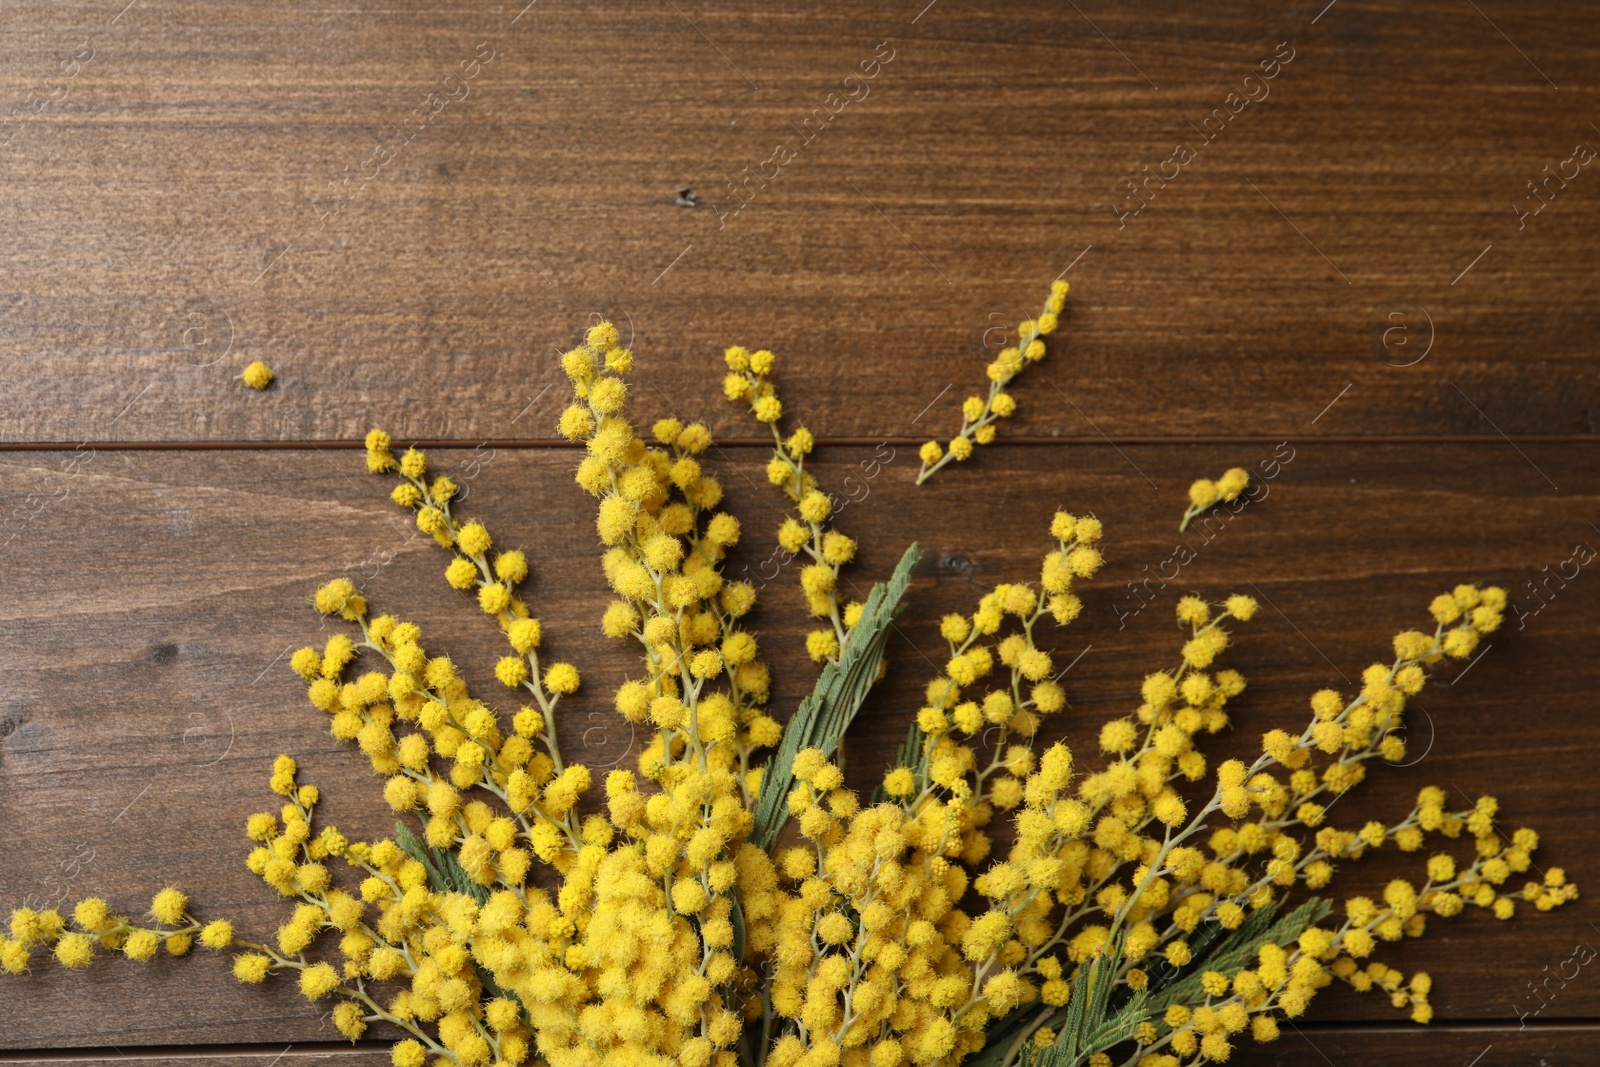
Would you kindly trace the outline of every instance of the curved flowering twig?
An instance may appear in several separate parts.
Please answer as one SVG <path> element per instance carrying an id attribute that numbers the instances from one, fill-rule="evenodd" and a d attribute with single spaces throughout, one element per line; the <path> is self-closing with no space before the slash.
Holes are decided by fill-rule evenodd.
<path id="1" fill-rule="evenodd" d="M 1016 400 L 1005 388 L 1030 364 L 1042 360 L 1046 353 L 1044 337 L 1054 332 L 1069 289 L 1069 283 L 1057 279 L 1052 286 L 1044 308 L 1037 318 L 1019 323 L 1019 340 L 1017 346 L 1004 348 L 985 370 L 990 382 L 988 397 L 970 395 L 962 404 L 962 423 L 958 434 L 944 446 L 934 439 L 922 444 L 919 455 L 922 464 L 915 482 L 919 485 L 953 460 L 964 461 L 973 454 L 974 445 L 990 444 L 996 437 L 996 420 L 1009 417 L 1016 411 Z"/>

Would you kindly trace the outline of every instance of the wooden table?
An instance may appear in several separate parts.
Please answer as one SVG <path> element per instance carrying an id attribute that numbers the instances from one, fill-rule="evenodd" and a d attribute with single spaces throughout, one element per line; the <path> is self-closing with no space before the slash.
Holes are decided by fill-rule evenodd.
<path id="1" fill-rule="evenodd" d="M 1311 690 L 1355 676 L 1436 594 L 1464 580 L 1504 584 L 1521 614 L 1421 698 L 1409 770 L 1385 768 L 1348 801 L 1347 821 L 1402 810 L 1422 784 L 1500 796 L 1507 821 L 1544 834 L 1537 860 L 1593 885 L 1600 578 L 1566 561 L 1600 539 L 1596 262 L 1600 25 L 1584 4 L 1490 0 L 1213 5 L 907 2 L 397 5 L 114 0 L 0 7 L 0 221 L 0 425 L 5 517 L 0 642 L 0 901 L 105 895 L 134 908 L 169 881 L 261 936 L 281 921 L 282 905 L 243 867 L 245 815 L 266 805 L 270 757 L 288 750 L 327 791 L 326 816 L 355 832 L 382 834 L 391 819 L 353 752 L 333 743 L 286 665 L 286 651 L 327 635 L 306 598 L 336 573 L 358 579 L 378 606 L 414 617 L 486 693 L 496 644 L 440 576 L 443 560 L 363 471 L 358 441 L 373 424 L 418 441 L 469 490 L 466 508 L 534 559 L 533 600 L 557 647 L 592 679 L 561 727 L 598 764 L 621 762 L 632 740 L 606 709 L 629 660 L 596 627 L 600 578 L 589 509 L 553 423 L 567 396 L 555 356 L 597 314 L 635 337 L 637 415 L 706 418 L 720 436 L 714 466 L 748 531 L 735 565 L 761 567 L 778 514 L 756 428 L 720 396 L 720 348 L 734 342 L 777 351 L 788 410 L 817 432 L 824 485 L 861 487 L 840 524 L 863 543 L 849 579 L 865 589 L 916 538 L 926 553 L 883 695 L 869 704 L 849 751 L 858 783 L 880 769 L 940 648 L 934 622 L 995 582 L 1032 577 L 1054 507 L 1097 513 L 1106 523 L 1108 565 L 1086 594 L 1087 617 L 1059 636 L 1075 708 L 1061 728 L 1086 759 L 1100 722 L 1135 706 L 1137 677 L 1173 658 L 1176 595 L 1257 591 L 1265 606 L 1231 655 L 1252 683 L 1220 752 L 1246 752 L 1263 729 L 1301 719 Z M 1331 991 L 1275 1046 L 1239 1051 L 1234 1063 L 1593 1064 L 1600 1035 L 1600 979 L 1542 982 L 1600 929 L 1587 897 L 1552 913 L 1444 921 L 1390 958 L 1434 973 L 1437 1022 L 1423 1030 L 1376 1000 Z M 238 987 L 221 958 L 202 954 L 0 982 L 1 1060 L 199 1057 L 200 1064 L 386 1064 L 380 1042 L 350 1047 L 287 985 Z M 913 488 L 916 444 L 952 432 L 1001 331 L 1033 313 L 1058 275 L 1074 286 L 1051 356 L 1019 383 L 1020 412 L 976 459 Z M 1172 557 L 1188 481 L 1273 456 L 1290 454 L 1266 501 L 1211 531 L 1185 535 L 1197 558 L 1137 615 L 1130 587 Z M 759 617 L 785 709 L 810 687 L 792 573 L 768 585 Z M 1343 873 L 1346 893 L 1410 869 L 1382 854 Z M 260 395 L 233 379 L 257 358 L 280 376 Z"/>

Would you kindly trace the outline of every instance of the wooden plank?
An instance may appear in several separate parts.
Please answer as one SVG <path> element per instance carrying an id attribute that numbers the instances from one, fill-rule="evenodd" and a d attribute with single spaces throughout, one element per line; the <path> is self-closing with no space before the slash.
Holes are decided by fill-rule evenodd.
<path id="1" fill-rule="evenodd" d="M 1584 1063 L 1600 1036 L 1600 1029 L 1593 1025 L 1530 1027 L 1526 1029 L 1438 1025 L 1402 1029 L 1349 1026 L 1331 1027 L 1312 1023 L 1284 1033 L 1277 1042 L 1260 1046 L 1247 1039 L 1236 1048 L 1229 1062 L 1246 1067 L 1268 1067 L 1319 1062 L 1372 1064 L 1376 1067 L 1409 1067 L 1416 1064 L 1469 1064 L 1478 1053 L 1481 1067 L 1502 1067 Z M 389 1067 L 388 1052 L 369 1041 L 355 1048 L 327 1043 L 225 1047 L 209 1046 L 193 1051 L 183 1046 L 66 1052 L 45 1056 L 0 1057 L 0 1062 L 25 1065 L 73 1063 L 97 1067 L 128 1062 L 175 1061 L 191 1067 L 257 1067 L 270 1061 L 284 1067 L 325 1064 L 329 1067 Z"/>
<path id="2" fill-rule="evenodd" d="M 9 528 L 0 630 L 6 665 L 0 711 L 0 900 L 105 894 L 132 908 L 173 880 L 188 888 L 202 913 L 226 915 L 261 937 L 282 921 L 283 905 L 243 868 L 245 816 L 272 804 L 264 784 L 273 754 L 292 751 L 326 796 L 324 815 L 355 835 L 383 834 L 393 822 L 355 753 L 333 742 L 284 663 L 287 650 L 327 636 L 306 600 L 317 584 L 342 571 L 363 584 L 378 610 L 396 610 L 421 624 L 431 649 L 451 652 L 479 693 L 492 700 L 495 639 L 441 577 L 443 557 L 385 498 L 386 480 L 364 475 L 357 455 L 308 451 L 100 452 L 63 475 L 69 453 L 0 456 L 7 491 L 49 500 L 28 524 Z M 1184 540 L 1198 556 L 1143 612 L 1131 613 L 1127 584 L 1171 556 L 1188 479 L 1272 456 L 1223 447 L 994 449 L 988 478 L 962 472 L 913 488 L 907 454 L 825 448 L 817 473 L 845 499 L 839 526 L 862 540 L 849 580 L 864 591 L 915 537 L 926 554 L 881 692 L 869 704 L 847 748 L 853 781 L 869 787 L 898 743 L 939 652 L 938 615 L 968 609 L 989 584 L 1033 576 L 1054 507 L 1097 513 L 1107 524 L 1107 568 L 1086 590 L 1086 617 L 1058 637 L 1074 711 L 1051 724 L 1091 763 L 1099 723 L 1132 708 L 1139 676 L 1174 659 L 1179 641 L 1169 613 L 1180 592 L 1258 591 L 1269 602 L 1228 655 L 1252 683 L 1216 753 L 1244 753 L 1267 726 L 1301 720 L 1308 694 L 1386 653 L 1389 633 L 1421 621 L 1427 600 L 1460 581 L 1500 581 L 1526 611 L 1537 603 L 1522 584 L 1595 539 L 1600 456 L 1581 446 L 1438 445 L 1340 445 L 1290 444 L 1266 497 L 1224 524 L 1194 526 Z M 1536 862 L 1563 866 L 1582 882 L 1599 866 L 1583 754 L 1600 744 L 1600 726 L 1582 712 L 1600 678 L 1592 650 L 1600 617 L 1584 571 L 1518 630 L 1513 622 L 1476 663 L 1425 692 L 1413 750 L 1420 767 L 1376 773 L 1338 814 L 1354 823 L 1403 810 L 1422 784 L 1500 795 L 1509 825 L 1534 824 L 1545 837 Z M 580 663 L 588 682 L 561 722 L 566 748 L 601 766 L 622 762 L 632 742 L 609 710 L 609 689 L 632 669 L 629 658 L 596 632 L 602 588 L 585 497 L 569 480 L 570 450 L 437 451 L 432 462 L 468 487 L 466 506 L 504 543 L 525 545 L 535 562 L 530 601 L 547 621 L 551 653 Z M 333 1032 L 285 985 L 245 989 L 230 981 L 224 960 L 198 956 L 141 965 L 102 960 L 86 975 L 41 965 L 27 981 L 6 980 L 3 1048 L 327 1039 Z M 1440 1019 L 1513 1020 L 1536 1005 L 1526 987 L 1595 936 L 1590 895 L 1558 911 L 1504 924 L 1470 914 L 1393 953 L 1397 965 L 1430 969 Z M 729 448 L 715 458 L 732 509 L 746 520 L 735 568 L 760 576 L 779 512 L 758 449 Z M 794 577 L 786 571 L 767 586 L 755 620 L 776 675 L 775 707 L 788 710 L 809 687 Z M 1340 876 L 1344 892 L 1369 891 L 1416 865 L 1379 854 Z M 1595 983 L 1569 982 L 1539 1021 L 1600 1016 Z M 1314 1020 L 1392 1019 L 1388 1005 L 1329 992 Z"/>
<path id="3" fill-rule="evenodd" d="M 1582 6 L 1550 0 L 1476 10 L 1448 1 L 1341 3 L 1321 15 L 1260 2 L 1190 12 L 1150 1 L 1100 8 L 1037 2 L 981 7 L 829 2 L 798 16 L 755 5 L 601 8 L 405 5 L 381 11 L 180 0 L 160 5 L 30 4 L 6 15 L 0 103 L 42 112 L 4 131 L 0 442 L 350 439 L 379 422 L 401 435 L 465 440 L 550 438 L 563 393 L 553 359 L 594 312 L 631 323 L 642 358 L 639 391 L 747 431 L 719 396 L 717 354 L 729 342 L 771 347 L 785 358 L 789 403 L 824 435 L 878 438 L 952 432 L 960 397 L 979 388 L 991 332 L 1034 312 L 1050 280 L 1068 267 L 1075 289 L 1056 355 L 1027 376 L 1014 436 L 1594 432 L 1600 373 L 1591 355 L 1599 201 L 1585 175 L 1549 184 L 1550 206 L 1520 220 L 1513 207 L 1583 142 L 1593 145 L 1600 37 Z M 1199 127 L 1283 41 L 1294 57 L 1225 128 Z M 809 145 L 804 123 L 885 40 L 890 59 Z M 1125 184 L 1160 168 L 1180 141 L 1200 146 L 1175 179 L 1142 183 L 1143 213 Z M 281 380 L 266 396 L 247 395 L 229 379 L 255 357 L 274 364 Z M 767 184 L 742 185 L 783 140 L 797 155 Z M 426 122 L 411 117 L 432 92 L 460 97 Z M 471 83 L 452 80 L 484 45 Z M 750 190 L 736 217 L 730 182 Z"/>
<path id="4" fill-rule="evenodd" d="M 131 1047 L 127 1049 L 87 1049 L 37 1056 L 22 1054 L 17 1058 L 0 1056 L 0 1063 L 33 1064 L 106 1064 L 127 1062 L 176 1061 L 191 1067 L 261 1067 L 264 1063 L 281 1067 L 306 1067 L 313 1064 L 324 1064 L 330 1067 L 390 1067 L 392 1062 L 385 1046 L 368 1040 L 355 1047 L 345 1043 L 297 1043 L 272 1045 Z"/>
<path id="5" fill-rule="evenodd" d="M 1305 1025 L 1293 1030 L 1285 1027 L 1278 1042 L 1262 1046 L 1246 1041 L 1239 1045 L 1229 1062 L 1247 1067 L 1285 1067 L 1289 1065 L 1358 1063 L 1400 1066 L 1422 1064 L 1456 1067 L 1547 1067 L 1591 1063 L 1598 1033 L 1592 1025 L 1519 1029 L 1436 1025 L 1399 1030 Z"/>

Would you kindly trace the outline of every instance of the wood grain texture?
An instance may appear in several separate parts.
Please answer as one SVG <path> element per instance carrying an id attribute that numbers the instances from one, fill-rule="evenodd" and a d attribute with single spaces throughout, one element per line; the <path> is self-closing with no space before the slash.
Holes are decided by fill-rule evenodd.
<path id="1" fill-rule="evenodd" d="M 355 454 L 306 452 L 99 452 L 62 481 L 63 452 L 0 457 L 5 485 L 55 498 L 10 540 L 0 636 L 7 667 L 0 731 L 0 896 L 105 894 L 132 908 L 170 881 L 189 887 L 198 907 L 264 936 L 282 920 L 283 904 L 244 869 L 243 818 L 271 802 L 264 784 L 273 754 L 288 750 L 325 792 L 324 816 L 354 835 L 386 834 L 393 821 L 356 753 L 333 742 L 283 660 L 286 650 L 326 637 L 306 599 L 318 583 L 341 571 L 361 583 L 376 606 L 417 620 L 431 649 L 451 653 L 480 693 L 493 700 L 497 639 L 441 577 L 443 555 L 385 500 L 386 480 L 365 475 Z M 868 787 L 889 758 L 939 653 L 938 615 L 970 606 L 989 584 L 1033 575 L 1055 506 L 1095 512 L 1107 523 L 1108 566 L 1086 590 L 1087 616 L 1057 638 L 1074 708 L 1049 727 L 1090 761 L 1099 724 L 1133 707 L 1139 676 L 1174 659 L 1180 639 L 1169 614 L 1180 592 L 1260 591 L 1265 610 L 1239 632 L 1230 659 L 1252 682 L 1216 754 L 1243 754 L 1265 728 L 1302 719 L 1308 694 L 1386 654 L 1389 633 L 1420 621 L 1429 598 L 1461 581 L 1499 581 L 1527 611 L 1537 604 L 1523 584 L 1596 537 L 1588 522 L 1600 512 L 1600 455 L 1580 445 L 1456 446 L 1341 445 L 1292 443 L 1264 501 L 1182 538 L 1198 558 L 1137 615 L 1126 585 L 1172 555 L 1183 486 L 1193 473 L 1259 457 L 1222 447 L 994 449 L 995 477 L 977 482 L 964 471 L 917 489 L 900 452 L 866 480 L 871 448 L 825 448 L 817 470 L 826 486 L 860 485 L 839 523 L 863 542 L 848 579 L 864 592 L 915 537 L 927 556 L 891 652 L 892 670 L 847 744 L 852 779 Z M 1600 729 L 1585 711 L 1600 675 L 1592 654 L 1600 621 L 1584 570 L 1517 631 L 1513 621 L 1470 668 L 1448 670 L 1419 700 L 1411 769 L 1382 769 L 1336 812 L 1351 825 L 1405 808 L 1422 784 L 1500 796 L 1508 825 L 1533 824 L 1544 836 L 1536 861 L 1587 876 L 1600 860 L 1590 828 L 1594 807 L 1576 764 L 1600 743 Z M 547 622 L 551 652 L 579 663 L 587 681 L 560 724 L 565 746 L 598 766 L 622 762 L 632 742 L 609 709 L 609 691 L 631 668 L 628 656 L 596 633 L 602 590 L 587 499 L 571 481 L 569 450 L 436 451 L 434 465 L 464 480 L 467 511 L 484 519 L 501 543 L 526 545 L 535 561 L 530 601 Z M 238 987 L 219 958 L 200 955 L 139 965 L 104 960 L 85 976 L 42 965 L 28 981 L 8 981 L 0 1046 L 14 1048 L 327 1039 L 333 1032 L 288 986 Z M 1592 896 L 1557 911 L 1498 924 L 1474 912 L 1395 950 L 1393 962 L 1432 971 L 1439 1018 L 1513 1021 L 1538 1005 L 1525 988 L 1594 937 Z M 779 512 L 756 448 L 731 448 L 717 457 L 718 472 L 747 531 L 731 569 L 760 575 Z M 791 709 L 814 675 L 801 654 L 796 577 L 784 571 L 766 587 L 755 621 L 776 674 L 776 708 Z M 1561 989 L 1536 1022 L 1600 1017 L 1600 988 L 1586 975 Z M 1340 877 L 1344 892 L 1371 891 L 1414 867 L 1415 859 L 1378 854 Z M 1334 991 L 1318 1001 L 1314 1022 L 1392 1019 L 1388 1005 Z M 1557 480 L 1553 491 L 1527 461 Z"/>
<path id="2" fill-rule="evenodd" d="M 23 1053 L 0 1057 L 0 1063 L 35 1064 L 64 1063 L 90 1064 L 176 1062 L 191 1067 L 309 1067 L 314 1064 L 329 1067 L 392 1067 L 387 1045 L 367 1041 L 352 1047 L 350 1043 L 312 1042 L 231 1046 L 201 1045 L 72 1050 L 46 1055 Z"/>
<path id="3" fill-rule="evenodd" d="M 831 2 L 788 11 L 758 4 L 360 6 L 147 0 L 128 6 L 79 1 L 4 10 L 1 141 L 0 441 L 352 440 L 379 422 L 403 437 L 547 439 L 563 399 L 553 358 L 592 312 L 630 322 L 641 356 L 640 389 L 728 426 L 738 420 L 718 397 L 717 352 L 729 342 L 771 347 L 787 360 L 790 405 L 823 434 L 875 438 L 952 432 L 961 395 L 977 389 L 992 333 L 1035 311 L 1050 280 L 1070 266 L 1074 292 L 1054 356 L 1027 379 L 1011 435 L 1593 434 L 1600 386 L 1593 350 L 1600 194 L 1587 170 L 1548 185 L 1549 206 L 1520 221 L 1515 207 L 1583 142 L 1598 148 L 1600 27 L 1581 3 L 1344 2 L 1181 9 L 1147 0 L 1128 4 Z M 226 398 L 230 378 L 256 357 L 278 368 L 280 383 L 264 396 Z M 1125 184 L 1157 171 L 1183 141 L 1197 158 L 1142 187 L 1144 212 Z M 1282 43 L 1294 57 L 1263 87 L 1243 80 Z M 894 57 L 866 82 L 843 83 L 883 41 Z M 482 46 L 493 53 L 469 82 L 444 82 Z M 1228 116 L 1230 92 L 1268 95 Z M 796 158 L 763 168 L 781 142 Z M 674 205 L 691 188 L 700 207 Z"/>
<path id="4" fill-rule="evenodd" d="M 1251 681 L 1217 755 L 1250 752 L 1262 729 L 1299 720 L 1315 687 L 1347 684 L 1437 592 L 1465 580 L 1505 584 L 1518 612 L 1477 661 L 1450 669 L 1418 700 L 1409 768 L 1383 768 L 1333 813 L 1350 825 L 1404 809 L 1421 784 L 1500 796 L 1506 822 L 1542 831 L 1536 862 L 1593 882 L 1600 598 L 1574 547 L 1600 544 L 1600 362 L 1594 358 L 1600 187 L 1574 146 L 1600 150 L 1600 19 L 1572 0 L 1345 0 L 1178 9 L 1169 4 L 834 0 L 792 9 L 750 3 L 345 5 L 231 0 L 0 5 L 0 770 L 0 905 L 102 894 L 133 910 L 171 881 L 259 937 L 282 921 L 283 904 L 244 869 L 243 819 L 264 806 L 270 757 L 290 750 L 328 796 L 322 814 L 354 834 L 385 834 L 393 821 L 360 758 L 331 740 L 285 665 L 287 650 L 327 636 L 307 597 L 337 572 L 417 622 L 487 696 L 497 644 L 472 608 L 440 581 L 443 560 L 348 449 L 370 426 L 459 446 L 434 452 L 501 540 L 528 548 L 552 651 L 581 665 L 587 682 L 560 725 L 565 747 L 597 765 L 623 765 L 636 745 L 609 709 L 609 691 L 634 665 L 595 625 L 602 590 L 590 513 L 552 428 L 567 394 L 555 358 L 595 314 L 616 318 L 637 348 L 636 414 L 707 419 L 725 443 L 754 437 L 752 423 L 720 396 L 720 348 L 733 342 L 777 350 L 786 407 L 826 439 L 817 466 L 863 549 L 847 577 L 864 593 L 916 538 L 926 552 L 884 681 L 847 744 L 851 782 L 871 786 L 942 654 L 935 623 L 994 583 L 1033 575 L 1053 508 L 1097 512 L 1108 524 L 1107 567 L 1085 593 L 1088 613 L 1058 638 L 1074 708 L 1048 727 L 1090 760 L 1100 722 L 1133 708 L 1139 675 L 1177 656 L 1170 611 L 1180 593 L 1257 592 L 1266 606 L 1228 655 Z M 1441 922 L 1388 959 L 1434 973 L 1435 1027 L 1399 1026 L 1386 1003 L 1332 990 L 1276 1046 L 1238 1050 L 1242 1064 L 1586 1064 L 1595 1061 L 1600 982 L 1546 980 L 1600 933 L 1600 911 L 1587 896 L 1551 914 Z M 231 1067 L 386 1064 L 379 1042 L 350 1047 L 288 986 L 238 987 L 223 958 L 196 956 L 0 980 L 0 1063 L 170 1061 Z M 997 343 L 1064 271 L 1074 290 L 1049 359 L 1020 381 L 1010 441 L 914 490 L 914 441 L 949 433 Z M 732 567 L 766 586 L 757 618 L 784 713 L 810 688 L 794 574 L 772 562 L 778 503 L 761 475 L 763 450 L 724 443 L 715 462 L 746 533 Z M 1177 535 L 1185 485 L 1236 464 L 1272 473 L 1267 500 Z M 1372 892 L 1416 863 L 1380 853 L 1340 873 L 1342 892 Z M 260 357 L 280 378 L 259 396 L 230 379 Z"/>
<path id="5" fill-rule="evenodd" d="M 1525 1029 L 1441 1025 L 1403 1030 L 1306 1024 L 1265 1046 L 1246 1041 L 1235 1050 L 1228 1063 L 1245 1067 L 1288 1067 L 1303 1064 L 1370 1064 L 1376 1067 L 1405 1067 L 1419 1063 L 1469 1064 L 1476 1055 L 1481 1067 L 1576 1067 L 1590 1062 L 1600 1029 L 1592 1025 L 1532 1026 Z M 45 1056 L 27 1053 L 0 1056 L 0 1063 L 34 1066 L 67 1063 L 96 1067 L 127 1063 L 172 1062 L 191 1067 L 314 1067 L 390 1067 L 386 1049 L 365 1041 L 357 1047 L 327 1043 L 266 1044 L 231 1048 L 170 1046 L 149 1048 L 88 1049 Z"/>

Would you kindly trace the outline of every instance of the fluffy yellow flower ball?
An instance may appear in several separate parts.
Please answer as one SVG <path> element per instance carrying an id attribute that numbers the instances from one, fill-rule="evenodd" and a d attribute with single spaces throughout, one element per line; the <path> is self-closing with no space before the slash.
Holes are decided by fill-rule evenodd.
<path id="1" fill-rule="evenodd" d="M 264 390 L 271 385 L 275 377 L 274 373 L 266 363 L 259 361 L 254 361 L 245 368 L 240 377 L 247 386 L 258 391 Z"/>

